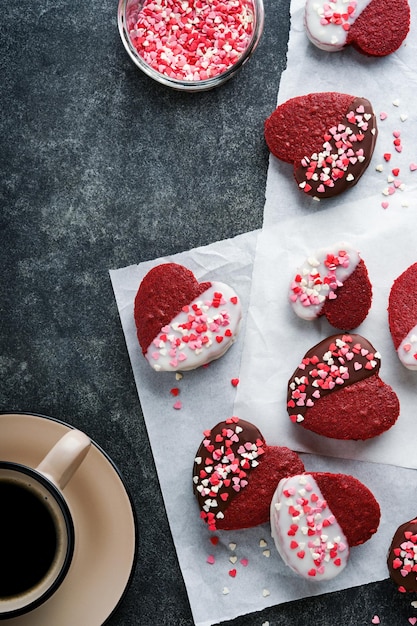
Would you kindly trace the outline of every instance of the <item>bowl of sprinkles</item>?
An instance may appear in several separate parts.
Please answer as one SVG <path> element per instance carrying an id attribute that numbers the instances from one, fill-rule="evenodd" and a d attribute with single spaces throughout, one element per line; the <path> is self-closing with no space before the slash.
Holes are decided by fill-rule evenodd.
<path id="1" fill-rule="evenodd" d="M 226 82 L 243 66 L 253 53 L 262 35 L 264 20 L 264 10 L 262 0 L 119 0 L 118 11 L 118 28 L 124 46 L 131 59 L 144 73 L 160 83 L 178 90 L 194 92 L 209 90 Z"/>

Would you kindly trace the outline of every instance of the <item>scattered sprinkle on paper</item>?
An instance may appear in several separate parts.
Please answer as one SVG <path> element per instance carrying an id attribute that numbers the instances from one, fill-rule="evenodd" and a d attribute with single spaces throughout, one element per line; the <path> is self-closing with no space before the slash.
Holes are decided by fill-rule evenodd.
<path id="1" fill-rule="evenodd" d="M 267 589 L 263 589 L 262 595 L 264 596 L 262 597 L 268 597 L 270 595 L 270 591 Z"/>

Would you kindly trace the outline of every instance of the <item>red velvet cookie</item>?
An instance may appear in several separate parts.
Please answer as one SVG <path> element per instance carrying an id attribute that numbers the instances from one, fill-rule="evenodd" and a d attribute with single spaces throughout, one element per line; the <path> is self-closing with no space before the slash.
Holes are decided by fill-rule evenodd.
<path id="1" fill-rule="evenodd" d="M 393 537 L 387 559 L 388 570 L 391 578 L 395 583 L 401 592 L 417 592 L 417 519 L 415 518 L 398 527 Z"/>
<path id="2" fill-rule="evenodd" d="M 388 314 L 389 327 L 395 349 L 402 364 L 409 369 L 413 370 L 417 370 L 417 262 L 405 270 L 394 282 L 389 295 Z"/>
<path id="3" fill-rule="evenodd" d="M 375 0 L 306 0 L 304 20 L 307 35 L 313 44 L 326 51 L 338 51 L 349 45 L 365 55 L 379 57 L 388 55 L 396 51 L 401 45 L 409 32 L 410 24 L 410 8 L 407 0 Z"/>
<path id="4" fill-rule="evenodd" d="M 255 526 L 268 521 L 271 498 L 278 482 L 284 477 L 304 471 L 304 466 L 298 455 L 286 447 L 268 446 L 259 430 L 252 424 L 234 416 L 220 423 L 210 430 L 204 432 L 204 438 L 197 451 L 193 469 L 193 489 L 201 511 L 200 516 L 207 523 L 210 530 L 236 530 Z"/>
<path id="5" fill-rule="evenodd" d="M 392 388 L 381 380 L 379 373 L 381 356 L 367 339 L 357 334 L 341 335 L 331 335 L 308 351 L 288 382 L 287 409 L 292 422 L 318 434 L 331 438 L 345 440 L 365 440 L 381 434 L 393 426 L 399 416 L 399 400 Z"/>
<path id="6" fill-rule="evenodd" d="M 303 319 L 312 320 L 322 316 L 326 317 L 330 324 L 339 329 L 350 330 L 360 325 L 366 317 L 370 308 L 372 300 L 372 288 L 364 261 L 360 258 L 359 253 L 348 244 L 340 243 L 331 247 L 320 250 L 306 259 L 304 265 L 298 268 L 290 286 L 289 295 L 290 302 L 296 314 Z"/>
<path id="7" fill-rule="evenodd" d="M 319 92 L 293 98 L 278 106 L 265 122 L 264 132 L 267 145 L 274 156 L 283 161 L 293 164 L 295 178 L 300 189 L 305 193 L 318 199 L 332 197 L 355 185 L 369 165 L 374 149 L 377 136 L 376 118 L 370 100 L 336 92 Z"/>
<path id="8" fill-rule="evenodd" d="M 370 490 L 356 478 L 350 475 L 321 472 L 314 472 L 291 476 L 281 480 L 272 498 L 270 511 L 271 533 L 278 551 L 286 564 L 303 578 L 320 581 L 327 580 L 334 577 L 342 571 L 348 562 L 350 548 L 364 543 L 377 531 L 380 520 L 380 507 Z"/>
<path id="9" fill-rule="evenodd" d="M 199 283 L 192 272 L 183 266 L 173 263 L 167 263 L 156 266 L 146 274 L 141 283 L 135 298 L 134 315 L 138 340 L 144 354 L 153 369 L 157 371 L 173 371 L 194 369 L 222 356 L 234 341 L 238 333 L 242 314 L 240 300 L 234 290 L 226 284 L 218 282 L 207 282 Z"/>

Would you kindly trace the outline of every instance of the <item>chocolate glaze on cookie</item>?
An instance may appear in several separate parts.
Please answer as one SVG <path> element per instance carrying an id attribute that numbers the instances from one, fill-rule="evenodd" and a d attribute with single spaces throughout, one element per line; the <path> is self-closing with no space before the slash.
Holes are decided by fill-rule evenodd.
<path id="1" fill-rule="evenodd" d="M 210 430 L 204 432 L 205 438 L 198 449 L 193 468 L 194 493 L 197 498 L 201 511 L 201 516 L 213 531 L 216 527 L 216 520 L 224 519 L 224 513 L 230 503 L 248 483 L 249 474 L 259 465 L 260 458 L 265 452 L 266 443 L 260 431 L 252 424 L 236 417 L 232 417 L 218 424 Z"/>
<path id="2" fill-rule="evenodd" d="M 399 526 L 395 533 L 388 554 L 387 563 L 390 576 L 397 586 L 400 592 L 417 592 L 417 517 Z"/>
<path id="3" fill-rule="evenodd" d="M 329 128 L 323 138 L 323 143 L 318 152 L 305 155 L 299 166 L 295 168 L 295 177 L 300 188 L 306 193 L 318 198 L 327 198 L 335 196 L 356 184 L 368 166 L 373 153 L 377 136 L 376 118 L 370 101 L 365 98 L 355 97 L 342 119 Z"/>

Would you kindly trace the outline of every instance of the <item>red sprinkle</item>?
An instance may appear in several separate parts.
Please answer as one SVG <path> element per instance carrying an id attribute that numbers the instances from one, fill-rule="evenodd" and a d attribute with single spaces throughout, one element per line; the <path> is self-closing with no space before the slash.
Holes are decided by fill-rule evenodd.
<path id="1" fill-rule="evenodd" d="M 173 387 L 170 391 L 171 394 L 176 397 L 177 396 L 179 395 L 180 391 L 180 389 L 176 387 L 174 389 Z"/>
<path id="2" fill-rule="evenodd" d="M 231 379 L 231 384 L 236 388 L 239 383 L 239 378 L 235 378 Z"/>
<path id="3" fill-rule="evenodd" d="M 127 21 L 130 38 L 139 55 L 155 70 L 174 79 L 189 81 L 204 80 L 220 74 L 236 63 L 248 46 L 253 33 L 254 17 L 254 8 L 252 0 L 197 0 L 192 2 L 188 0 L 145 0 L 141 9 L 140 3 L 134 3 L 130 6 Z"/>

